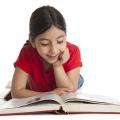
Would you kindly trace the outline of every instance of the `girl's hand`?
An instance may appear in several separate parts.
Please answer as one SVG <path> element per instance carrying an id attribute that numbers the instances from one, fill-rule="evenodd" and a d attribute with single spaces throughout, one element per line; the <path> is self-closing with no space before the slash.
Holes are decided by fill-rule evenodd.
<path id="1" fill-rule="evenodd" d="M 57 61 L 54 63 L 53 64 L 54 68 L 56 66 L 59 66 L 67 62 L 70 57 L 69 51 L 67 47 L 64 51 L 61 51 Z"/>
<path id="2" fill-rule="evenodd" d="M 70 89 L 66 88 L 57 88 L 52 91 L 52 92 L 57 94 L 60 95 L 64 94 L 68 92 L 72 92 Z"/>

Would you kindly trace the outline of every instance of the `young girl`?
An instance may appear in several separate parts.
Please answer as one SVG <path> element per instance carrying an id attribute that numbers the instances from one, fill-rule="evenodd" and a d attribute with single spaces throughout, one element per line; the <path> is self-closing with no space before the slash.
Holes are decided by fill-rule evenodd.
<path id="1" fill-rule="evenodd" d="M 80 74 L 80 69 L 82 66 L 81 57 L 79 49 L 77 46 L 70 43 L 66 41 L 66 24 L 64 19 L 62 15 L 58 10 L 53 7 L 49 6 L 42 6 L 34 11 L 31 16 L 30 20 L 29 29 L 29 39 L 26 44 L 25 44 L 21 50 L 19 55 L 15 63 L 14 62 L 15 70 L 13 77 L 12 82 L 11 94 L 13 98 L 19 98 L 28 97 L 49 92 L 54 92 L 59 95 L 63 94 L 67 92 L 73 92 L 77 90 L 83 83 L 83 79 L 81 75 Z"/>

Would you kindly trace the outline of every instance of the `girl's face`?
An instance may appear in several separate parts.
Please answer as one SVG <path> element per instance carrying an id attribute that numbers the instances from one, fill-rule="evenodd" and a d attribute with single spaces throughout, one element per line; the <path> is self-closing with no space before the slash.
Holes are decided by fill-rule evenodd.
<path id="1" fill-rule="evenodd" d="M 39 54 L 44 60 L 50 64 L 52 64 L 58 60 L 59 58 L 60 53 L 64 51 L 66 48 L 66 36 L 65 32 L 58 28 L 54 26 L 50 26 L 52 27 L 45 32 L 39 35 L 35 38 L 35 42 L 33 42 L 35 43 L 31 42 L 33 47 L 36 48 Z"/>

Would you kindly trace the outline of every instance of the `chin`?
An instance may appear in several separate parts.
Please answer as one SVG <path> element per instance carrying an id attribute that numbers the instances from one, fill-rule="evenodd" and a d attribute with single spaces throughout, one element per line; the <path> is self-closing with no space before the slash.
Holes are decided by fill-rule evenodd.
<path id="1" fill-rule="evenodd" d="M 48 63 L 51 64 L 55 63 L 57 60 L 58 59 L 54 60 L 47 60 Z"/>
<path id="2" fill-rule="evenodd" d="M 51 64 L 55 63 L 58 59 L 58 57 L 57 57 L 54 59 L 47 58 L 46 61 L 50 64 Z"/>
<path id="3" fill-rule="evenodd" d="M 57 61 L 46 61 L 50 64 L 52 64 L 56 62 Z"/>

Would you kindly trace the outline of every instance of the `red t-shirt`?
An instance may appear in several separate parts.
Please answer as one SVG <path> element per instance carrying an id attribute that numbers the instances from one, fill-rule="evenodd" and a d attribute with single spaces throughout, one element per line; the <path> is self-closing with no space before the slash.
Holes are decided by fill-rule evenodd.
<path id="1" fill-rule="evenodd" d="M 55 81 L 53 68 L 52 67 L 49 73 L 46 73 L 45 71 L 45 67 L 44 69 L 43 61 L 41 57 L 38 53 L 36 49 L 34 48 L 29 44 L 30 45 L 25 45 L 21 50 L 19 56 L 14 64 L 15 68 L 16 66 L 20 68 L 24 71 L 29 74 L 30 78 L 29 76 L 28 83 L 29 87 L 31 90 L 45 92 L 50 91 L 56 88 L 56 83 Z M 69 50 L 70 56 L 69 60 L 65 63 L 62 65 L 65 71 L 66 72 L 67 72 L 79 66 L 81 67 L 82 66 L 80 50 L 79 49 L 76 45 L 70 44 L 72 43 L 67 42 L 67 46 Z"/>

